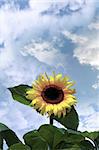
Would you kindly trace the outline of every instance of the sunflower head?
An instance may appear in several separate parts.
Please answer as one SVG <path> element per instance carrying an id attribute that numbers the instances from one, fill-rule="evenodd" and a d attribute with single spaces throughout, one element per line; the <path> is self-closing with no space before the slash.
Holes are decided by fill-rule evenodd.
<path id="1" fill-rule="evenodd" d="M 75 93 L 75 89 L 71 89 L 71 85 L 72 87 L 74 84 L 74 82 L 68 80 L 70 79 L 66 76 L 62 77 L 62 74 L 55 74 L 54 72 L 52 76 L 49 76 L 45 73 L 40 75 L 37 80 L 35 80 L 32 86 L 32 89 L 31 89 L 26 92 L 27 96 L 25 97 L 31 101 L 31 106 L 32 106 L 37 110 L 43 115 L 44 114 L 48 114 L 49 116 L 53 114 L 59 117 L 64 116 L 65 116 L 67 111 L 71 109 L 72 106 L 76 104 L 76 98 L 73 94 Z"/>

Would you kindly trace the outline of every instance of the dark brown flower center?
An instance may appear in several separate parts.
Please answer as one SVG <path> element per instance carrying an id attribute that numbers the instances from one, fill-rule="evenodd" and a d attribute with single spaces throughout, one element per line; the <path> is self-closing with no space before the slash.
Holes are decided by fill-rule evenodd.
<path id="1" fill-rule="evenodd" d="M 53 85 L 48 85 L 50 86 L 46 86 L 43 90 L 41 94 L 42 97 L 44 101 L 48 102 L 46 103 L 56 104 L 62 101 L 64 97 L 64 94 L 62 89 L 57 86 Z"/>

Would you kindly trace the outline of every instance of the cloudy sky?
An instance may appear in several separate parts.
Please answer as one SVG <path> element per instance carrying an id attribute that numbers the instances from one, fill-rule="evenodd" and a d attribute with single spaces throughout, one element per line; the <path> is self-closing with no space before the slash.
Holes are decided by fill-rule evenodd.
<path id="1" fill-rule="evenodd" d="M 4 123 L 17 132 L 17 134 L 21 137 L 22 134 L 28 130 L 37 128 L 44 123 L 48 123 L 48 119 L 38 114 L 32 109 L 17 102 L 13 101 L 10 92 L 6 89 L 9 87 L 24 83 L 25 84 L 31 84 L 34 79 L 41 73 L 45 71 L 49 74 L 54 70 L 70 76 L 76 83 L 75 88 L 77 89 L 77 93 L 78 103 L 76 107 L 80 117 L 80 121 L 79 130 L 88 130 L 90 131 L 99 130 L 99 75 L 99 11 L 99 4 L 98 0 L 33 0 L 0 0 L 0 122 Z"/>

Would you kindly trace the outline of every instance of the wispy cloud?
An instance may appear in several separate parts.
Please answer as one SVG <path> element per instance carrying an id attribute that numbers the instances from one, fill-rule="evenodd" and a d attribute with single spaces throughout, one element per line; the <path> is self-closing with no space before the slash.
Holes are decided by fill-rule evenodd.
<path id="1" fill-rule="evenodd" d="M 64 31 L 63 34 L 66 38 L 71 40 L 76 46 L 76 48 L 74 50 L 74 57 L 76 57 L 79 61 L 81 64 L 85 64 L 89 65 L 94 68 L 98 70 L 99 70 L 99 44 L 98 42 L 99 38 L 99 34 L 96 33 L 95 36 L 93 33 L 91 37 L 91 35 L 90 36 L 85 34 L 84 36 L 80 35 L 75 34 L 77 33 L 72 33 L 68 31 Z M 90 33 L 91 34 L 91 30 Z"/>
<path id="2" fill-rule="evenodd" d="M 99 30 L 99 22 L 93 22 L 87 27 L 92 30 L 93 29 Z"/>
<path id="3" fill-rule="evenodd" d="M 64 67 L 64 63 L 66 60 L 67 54 L 62 53 L 59 49 L 55 48 L 55 46 L 52 39 L 52 42 L 51 42 L 40 40 L 37 41 L 33 40 L 30 44 L 25 46 L 23 51 L 26 55 L 26 53 L 31 55 L 35 57 L 40 61 L 53 66 L 57 66 L 56 67 L 60 64 L 62 64 Z"/>
<path id="4" fill-rule="evenodd" d="M 96 24 L 94 24 L 93 28 L 95 29 L 94 34 L 92 29 L 91 27 L 89 31 L 90 35 L 89 34 L 84 37 L 86 40 L 87 41 L 83 41 L 82 39 L 83 43 L 78 42 L 74 51 L 74 57 L 77 58 L 81 65 L 82 64 L 91 66 L 91 68 L 97 71 L 99 71 L 99 41 L 98 43 L 99 39 L 99 32 L 97 26 L 96 28 Z M 97 89 L 99 88 L 99 80 L 97 77 L 97 81 L 92 85 L 92 88 Z M 91 25 L 88 26 L 92 27 L 92 23 Z M 73 41 L 74 43 L 76 42 L 74 41 Z"/>
<path id="5" fill-rule="evenodd" d="M 68 39 L 70 39 L 73 43 L 77 44 L 81 44 L 82 45 L 86 43 L 87 41 L 88 43 L 88 38 L 85 37 L 80 35 L 74 34 L 70 32 L 65 30 L 64 32 L 63 30 L 63 35 Z"/>
<path id="6" fill-rule="evenodd" d="M 92 42 L 94 43 L 88 43 L 90 44 L 82 47 L 83 48 L 80 47 L 76 49 L 75 49 L 74 53 L 74 57 L 76 57 L 79 61 L 81 64 L 85 64 L 89 65 L 98 70 L 99 70 L 99 46 L 97 42 Z"/>
<path id="7" fill-rule="evenodd" d="M 83 104 L 79 106 L 78 111 L 80 118 L 79 130 L 82 131 L 87 131 L 85 130 L 90 131 L 96 131 L 94 130 L 98 131 L 99 129 L 98 125 L 99 123 L 99 118 L 98 117 L 99 113 L 99 109 L 96 111 L 93 105 L 93 104 L 90 103 L 90 101 L 86 101 L 85 105 L 83 102 Z M 98 106 L 98 103 L 96 103 L 96 106 Z M 84 113 L 85 111 L 85 115 Z"/>
<path id="8" fill-rule="evenodd" d="M 99 89 L 99 75 L 97 76 L 97 80 L 92 86 L 92 88 L 97 89 Z"/>

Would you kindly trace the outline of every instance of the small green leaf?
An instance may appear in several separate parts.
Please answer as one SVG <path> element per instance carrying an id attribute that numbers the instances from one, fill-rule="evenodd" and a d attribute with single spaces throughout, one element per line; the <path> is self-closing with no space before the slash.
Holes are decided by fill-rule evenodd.
<path id="1" fill-rule="evenodd" d="M 64 136 L 61 130 L 56 127 L 51 125 L 45 124 L 46 125 L 42 125 L 39 129 L 38 132 L 40 133 L 41 137 L 43 137 L 47 143 L 48 143 L 51 149 L 55 148 L 55 147 L 59 142 L 60 144 L 60 140 L 61 142 L 63 137 Z"/>
<path id="2" fill-rule="evenodd" d="M 28 146 L 20 143 L 18 143 L 13 145 L 7 150 L 30 150 L 32 149 Z"/>
<path id="3" fill-rule="evenodd" d="M 7 89 L 11 90 L 10 91 L 12 95 L 13 99 L 23 104 L 28 105 L 29 105 L 31 101 L 26 98 L 26 91 L 31 88 L 30 86 L 26 85 L 20 85 L 18 86 L 13 87 Z"/>
<path id="4" fill-rule="evenodd" d="M 30 146 L 32 150 L 48 150 L 48 145 L 45 140 L 41 137 L 38 131 L 32 131 L 28 133 L 23 136 L 24 140 L 26 144 L 26 145 Z"/>
<path id="5" fill-rule="evenodd" d="M 1 142 L 0 141 L 1 145 L 0 143 L 1 147 L 2 150 L 2 146 L 3 142 L 2 144 L 4 138 L 4 140 L 5 140 L 7 145 L 10 146 L 16 143 L 22 142 L 18 139 L 18 138 L 15 133 L 6 126 L 4 124 L 0 123 L 0 136 Z"/>
<path id="6" fill-rule="evenodd" d="M 68 129 L 77 130 L 79 123 L 79 118 L 77 113 L 74 107 L 72 107 L 71 111 L 64 117 L 59 118 L 56 116 L 52 116 L 53 118 L 54 119 L 63 125 Z"/>

